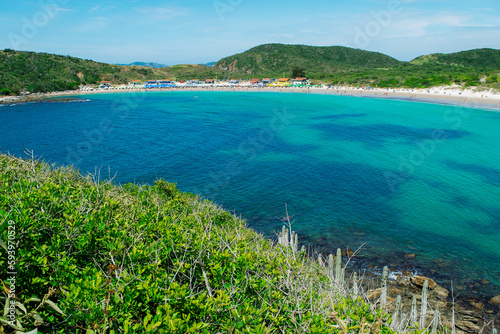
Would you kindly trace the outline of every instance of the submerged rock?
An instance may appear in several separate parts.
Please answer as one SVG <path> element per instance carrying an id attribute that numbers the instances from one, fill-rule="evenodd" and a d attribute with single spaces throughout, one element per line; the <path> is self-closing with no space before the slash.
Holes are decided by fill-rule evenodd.
<path id="1" fill-rule="evenodd" d="M 438 285 L 433 289 L 433 292 L 437 294 L 438 299 L 442 300 L 446 300 L 448 298 L 449 292 L 448 290 Z"/>
<path id="2" fill-rule="evenodd" d="M 492 298 L 491 298 L 489 302 L 494 305 L 499 306 L 500 306 L 500 295 L 499 295 L 497 296 L 496 296 Z"/>
<path id="3" fill-rule="evenodd" d="M 455 326 L 467 333 L 477 333 L 480 329 L 481 328 L 477 325 L 469 321 L 457 321 Z"/>

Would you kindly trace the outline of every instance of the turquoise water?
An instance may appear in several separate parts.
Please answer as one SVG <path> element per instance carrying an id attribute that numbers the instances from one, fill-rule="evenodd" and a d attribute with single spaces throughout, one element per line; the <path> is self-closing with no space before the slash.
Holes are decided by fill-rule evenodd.
<path id="1" fill-rule="evenodd" d="M 309 94 L 210 92 L 166 92 L 151 93 L 95 95 L 83 97 L 79 102 L 37 103 L 0 107 L 0 150 L 23 157 L 23 148 L 34 150 L 35 155 L 59 165 L 73 164 L 85 172 L 99 172 L 101 178 L 113 177 L 115 182 L 153 183 L 159 177 L 176 183 L 181 190 L 194 192 L 213 200 L 246 219 L 251 227 L 270 238 L 280 229 L 286 203 L 302 244 L 313 245 L 318 252 L 331 252 L 338 247 L 355 249 L 363 245 L 359 258 L 351 262 L 357 269 L 388 264 L 393 269 L 408 269 L 430 275 L 445 285 L 451 280 L 486 297 L 500 293 L 500 113 L 496 111 L 405 101 Z M 492 284 L 480 286 L 476 283 L 481 279 L 488 279 Z M 416 254 L 413 260 L 405 259 L 403 254 Z"/>

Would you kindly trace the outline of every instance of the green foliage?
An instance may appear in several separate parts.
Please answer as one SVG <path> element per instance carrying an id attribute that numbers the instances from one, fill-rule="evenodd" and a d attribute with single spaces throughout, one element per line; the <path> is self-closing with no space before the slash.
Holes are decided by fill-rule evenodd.
<path id="1" fill-rule="evenodd" d="M 305 253 L 293 251 L 290 247 L 273 244 L 246 227 L 243 222 L 213 204 L 177 190 L 176 185 L 160 180 L 152 186 L 125 185 L 118 187 L 108 182 L 95 182 L 90 176 L 85 178 L 72 168 L 54 168 L 42 162 L 0 155 L 0 245 L 0 276 L 4 287 L 0 300 L 0 307 L 8 305 L 7 248 L 10 226 L 15 226 L 16 315 L 17 323 L 10 325 L 0 316 L 4 329 L 29 331 L 36 328 L 43 333 L 318 333 L 359 332 L 359 328 L 372 328 L 373 332 L 389 333 L 388 316 L 381 311 L 374 311 L 363 299 L 351 297 L 348 289 L 332 285 L 323 268 L 310 260 Z"/>
<path id="2" fill-rule="evenodd" d="M 0 95 L 6 96 L 7 95 L 11 95 L 11 91 L 8 89 L 3 88 L 5 89 L 0 89 Z"/>
<path id="3" fill-rule="evenodd" d="M 484 48 L 482 49 L 478 49 L 446 54 L 435 54 L 418 57 L 410 62 L 414 64 L 433 64 L 450 65 L 458 67 L 462 66 L 465 67 L 471 67 L 483 70 L 498 70 L 500 67 L 500 50 Z"/>
<path id="4" fill-rule="evenodd" d="M 306 77 L 305 70 L 306 69 L 296 66 L 292 69 L 291 77 L 293 78 Z"/>

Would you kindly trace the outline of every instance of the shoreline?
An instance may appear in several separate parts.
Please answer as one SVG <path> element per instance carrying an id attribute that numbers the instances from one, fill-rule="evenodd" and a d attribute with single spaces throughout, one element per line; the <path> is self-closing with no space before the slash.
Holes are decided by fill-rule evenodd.
<path id="1" fill-rule="evenodd" d="M 0 104 L 11 104 L 43 101 L 49 99 L 61 97 L 70 97 L 99 94 L 177 92 L 185 91 L 194 92 L 212 91 L 217 92 L 267 92 L 290 93 L 344 96 L 399 100 L 410 101 L 477 108 L 483 108 L 496 110 L 500 110 L 500 93 L 494 94 L 492 90 L 479 92 L 468 89 L 459 89 L 455 87 L 440 87 L 421 89 L 393 89 L 371 88 L 359 88 L 340 86 L 335 87 L 316 87 L 308 88 L 286 87 L 197 87 L 152 89 L 136 88 L 85 90 L 44 93 L 40 93 L 22 96 L 14 96 L 0 97 Z"/>

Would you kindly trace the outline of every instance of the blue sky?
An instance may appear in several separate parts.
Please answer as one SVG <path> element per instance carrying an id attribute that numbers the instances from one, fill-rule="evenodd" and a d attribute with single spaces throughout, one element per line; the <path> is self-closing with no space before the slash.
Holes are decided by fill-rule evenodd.
<path id="1" fill-rule="evenodd" d="M 204 63 L 243 51 L 260 44 L 271 43 L 301 44 L 326 46 L 340 45 L 381 52 L 402 60 L 410 60 L 420 55 L 439 52 L 446 53 L 484 47 L 500 49 L 500 2 L 496 0 L 465 1 L 461 0 L 318 0 L 314 1 L 300 0 L 186 0 L 182 1 L 96 0 L 79 1 L 73 0 L 44 0 L 26 1 L 20 0 L 5 2 L 0 13 L 0 49 L 6 48 L 68 55 L 110 63 L 129 63 L 135 61 L 157 62 L 165 64 Z"/>

